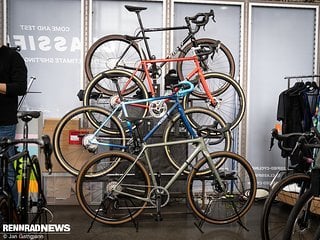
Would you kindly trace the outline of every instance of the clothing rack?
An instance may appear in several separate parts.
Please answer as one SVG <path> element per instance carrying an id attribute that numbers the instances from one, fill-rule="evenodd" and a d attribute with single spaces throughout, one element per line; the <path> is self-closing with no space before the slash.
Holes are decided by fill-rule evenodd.
<path id="1" fill-rule="evenodd" d="M 302 82 L 306 82 L 306 80 L 316 82 L 318 86 L 319 86 L 319 81 L 320 75 L 303 75 L 301 76 L 287 76 L 283 79 L 285 79 L 288 81 L 288 85 L 287 89 L 290 89 L 291 85 L 293 80 L 295 80 L 295 82 L 301 81 Z M 285 158 L 285 169 L 277 172 L 277 173 L 273 179 L 272 180 L 270 184 L 271 187 L 273 185 L 275 181 L 281 173 L 287 173 L 289 170 L 289 158 L 287 155 Z M 316 81 L 315 80 L 316 78 Z"/>
<path id="2" fill-rule="evenodd" d="M 288 80 L 288 88 L 290 88 L 290 83 L 291 79 L 302 79 L 300 80 L 304 79 L 308 79 L 312 78 L 312 79 L 319 78 L 320 78 L 320 75 L 304 75 L 300 76 L 287 76 L 283 78 L 287 80 Z M 319 79 L 318 79 L 318 83 L 319 83 Z"/>

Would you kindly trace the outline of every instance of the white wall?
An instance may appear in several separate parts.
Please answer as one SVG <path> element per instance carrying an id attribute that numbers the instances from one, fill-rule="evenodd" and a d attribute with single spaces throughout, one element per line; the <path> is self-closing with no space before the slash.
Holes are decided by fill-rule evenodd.
<path id="1" fill-rule="evenodd" d="M 314 69 L 315 43 L 315 22 L 316 12 L 315 8 L 291 7 L 278 7 L 274 5 L 269 6 L 253 5 L 251 7 L 250 31 L 249 76 L 248 107 L 247 140 L 247 158 L 253 166 L 257 174 L 260 185 L 266 187 L 275 172 L 280 168 L 285 167 L 285 160 L 281 158 L 279 148 L 275 145 L 271 152 L 269 152 L 271 129 L 275 126 L 278 101 L 278 97 L 281 92 L 287 89 L 289 83 L 283 78 L 287 76 L 304 75 L 312 75 Z"/>
<path id="2" fill-rule="evenodd" d="M 28 94 L 25 100 L 24 109 L 39 110 L 43 112 L 44 118 L 60 117 L 73 108 L 81 104 L 76 95 L 81 86 L 80 78 L 81 74 L 81 68 L 80 55 L 82 46 L 80 41 L 81 23 L 81 6 L 80 1 L 72 0 L 62 0 L 58 1 L 52 0 L 12 0 L 7 1 L 8 9 L 8 29 L 9 41 L 12 46 L 21 45 L 21 54 L 24 58 L 27 64 L 29 77 L 33 76 L 37 78 L 30 91 L 41 93 L 32 93 Z"/>

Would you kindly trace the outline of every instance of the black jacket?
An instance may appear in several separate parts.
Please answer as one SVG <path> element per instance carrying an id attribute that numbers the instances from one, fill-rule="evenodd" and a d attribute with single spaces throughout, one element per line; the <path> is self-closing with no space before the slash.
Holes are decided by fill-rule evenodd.
<path id="1" fill-rule="evenodd" d="M 3 45 L 0 49 L 0 83 L 6 83 L 7 87 L 6 94 L 0 94 L 0 125 L 11 125 L 17 123 L 17 114 L 18 100 L 18 96 L 26 94 L 27 84 L 27 69 L 24 60 L 21 56 L 17 51 Z"/>

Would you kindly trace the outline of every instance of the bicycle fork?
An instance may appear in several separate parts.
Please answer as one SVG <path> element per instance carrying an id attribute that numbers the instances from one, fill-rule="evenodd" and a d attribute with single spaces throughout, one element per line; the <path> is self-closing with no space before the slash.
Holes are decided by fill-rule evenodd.
<path id="1" fill-rule="evenodd" d="M 212 95 L 207 82 L 205 78 L 204 74 L 201 69 L 201 67 L 199 61 L 194 61 L 194 63 L 196 66 L 196 70 L 199 78 L 198 80 L 204 89 L 205 92 L 207 97 L 209 100 L 210 104 L 214 107 L 216 107 L 218 105 L 218 101 Z M 194 73 L 190 73 L 188 76 L 193 74 Z"/>

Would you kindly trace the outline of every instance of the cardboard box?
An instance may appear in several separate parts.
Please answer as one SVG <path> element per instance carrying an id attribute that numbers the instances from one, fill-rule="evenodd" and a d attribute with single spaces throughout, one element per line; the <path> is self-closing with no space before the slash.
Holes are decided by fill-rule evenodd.
<path id="1" fill-rule="evenodd" d="M 43 174 L 43 180 L 44 192 L 48 205 L 79 205 L 76 194 L 76 177 L 71 175 L 67 173 L 54 173 L 50 175 L 46 174 Z M 92 192 L 87 189 L 84 193 L 92 199 L 91 196 Z M 99 196 L 104 196 L 100 192 Z"/>
<path id="2" fill-rule="evenodd" d="M 44 173 L 44 180 L 43 182 L 44 190 L 47 202 L 50 205 L 78 205 L 78 202 L 76 197 L 75 186 L 76 177 L 73 176 L 67 173 L 54 173 L 50 175 Z"/>

